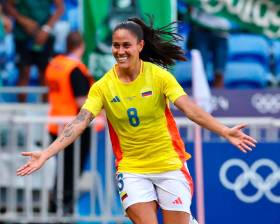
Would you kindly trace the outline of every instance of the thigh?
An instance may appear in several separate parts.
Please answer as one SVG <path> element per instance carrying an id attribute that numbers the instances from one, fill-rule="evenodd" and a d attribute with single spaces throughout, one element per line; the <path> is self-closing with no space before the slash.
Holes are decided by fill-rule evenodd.
<path id="1" fill-rule="evenodd" d="M 157 197 L 154 185 L 153 184 L 149 179 L 145 177 L 146 176 L 141 174 L 117 173 L 116 175 L 119 193 L 122 204 L 125 210 L 130 206 L 137 203 L 156 201 L 157 201 Z"/>
<path id="2" fill-rule="evenodd" d="M 156 201 L 153 201 L 149 202 L 145 202 L 137 203 L 132 205 L 127 208 L 126 212 L 131 221 L 135 224 L 158 224 L 157 217 L 157 205 Z M 175 223 L 177 222 L 172 222 Z"/>
<path id="3" fill-rule="evenodd" d="M 190 222 L 190 214 L 185 212 L 180 211 L 176 211 L 162 210 L 163 218 L 163 220 L 164 224 L 174 224 L 172 223 L 181 224 L 189 224 Z"/>
<path id="4" fill-rule="evenodd" d="M 165 224 L 173 223 L 180 224 L 184 224 L 189 223 L 190 217 L 191 211 L 190 213 L 190 208 L 192 196 L 192 181 L 190 175 L 185 175 L 185 169 L 174 171 L 163 173 L 157 179 L 155 183 L 156 185 L 156 189 L 158 197 L 158 203 L 162 210 L 163 219 Z"/>
<path id="5" fill-rule="evenodd" d="M 190 214 L 190 208 L 192 197 L 192 180 L 187 177 L 182 170 L 177 170 L 175 171 L 167 172 L 162 174 L 157 178 L 155 182 L 157 195 L 158 195 L 158 203 L 162 210 L 171 211 L 182 212 Z"/>
<path id="6" fill-rule="evenodd" d="M 155 188 L 152 182 L 144 175 L 139 174 L 117 173 L 116 175 L 119 193 L 121 200 L 123 206 L 129 218 L 135 223 L 145 223 L 157 224 L 157 198 Z"/>

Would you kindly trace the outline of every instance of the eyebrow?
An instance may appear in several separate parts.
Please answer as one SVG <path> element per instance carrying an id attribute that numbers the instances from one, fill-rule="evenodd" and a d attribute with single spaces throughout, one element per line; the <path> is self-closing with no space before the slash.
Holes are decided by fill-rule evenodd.
<path id="1" fill-rule="evenodd" d="M 117 44 L 115 43 L 120 44 L 120 43 L 123 44 L 130 44 L 132 43 L 128 41 L 122 42 L 113 41 L 112 44 Z"/>

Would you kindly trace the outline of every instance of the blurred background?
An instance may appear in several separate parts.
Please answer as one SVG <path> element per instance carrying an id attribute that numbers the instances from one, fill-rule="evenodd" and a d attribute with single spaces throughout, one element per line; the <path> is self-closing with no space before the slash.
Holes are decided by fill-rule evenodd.
<path id="1" fill-rule="evenodd" d="M 26 160 L 19 155 L 21 151 L 43 149 L 51 142 L 48 127 L 49 122 L 58 124 L 60 130 L 66 122 L 72 119 L 67 114 L 63 117 L 49 116 L 50 104 L 47 96 L 50 90 L 44 76 L 49 60 L 58 55 L 67 54 L 67 35 L 72 32 L 80 32 L 84 38 L 85 50 L 82 60 L 94 80 L 99 80 L 115 62 L 111 54 L 111 33 L 114 26 L 129 17 L 136 16 L 148 21 L 147 13 L 153 16 L 155 27 L 160 27 L 175 20 L 179 21 L 177 31 L 183 38 L 177 43 L 185 50 L 188 61 L 176 63 L 170 70 L 189 95 L 192 96 L 194 71 L 198 65 L 190 52 L 195 49 L 199 51 L 202 59 L 202 72 L 210 88 L 211 96 L 210 102 L 212 114 L 225 124 L 231 126 L 238 123 L 244 123 L 248 125 L 245 131 L 259 141 L 256 149 L 248 155 L 243 155 L 223 139 L 206 130 L 202 130 L 204 196 L 205 224 L 235 223 L 280 224 L 280 33 L 280 3 L 276 0 L 238 0 L 234 1 L 174 0 L 59 0 L 49 1 L 11 0 L 1 0 L 0 47 L 0 223 L 131 223 L 124 215 L 118 195 L 114 172 L 114 161 L 106 126 L 102 121 L 95 121 L 91 127 L 90 138 L 91 142 L 85 162 L 79 167 L 81 153 L 80 139 L 74 144 L 71 200 L 65 201 L 65 171 L 63 153 L 49 160 L 44 168 L 35 174 L 24 178 L 15 177 L 16 168 Z M 176 108 L 172 108 L 182 137 L 186 145 L 186 150 L 194 155 L 188 164 L 195 183 L 200 182 L 196 179 L 194 143 L 194 125 L 184 117 Z M 198 215 L 197 196 L 195 192 L 192 210 L 194 217 Z M 43 42 L 35 38 L 40 31 Z M 76 88 L 81 88 L 77 82 Z"/>

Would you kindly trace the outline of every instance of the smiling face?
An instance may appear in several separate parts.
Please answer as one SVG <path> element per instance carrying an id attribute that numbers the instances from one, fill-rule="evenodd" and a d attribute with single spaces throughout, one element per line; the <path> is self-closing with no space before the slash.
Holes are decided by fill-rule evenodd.
<path id="1" fill-rule="evenodd" d="M 130 31 L 126 29 L 118 29 L 113 33 L 112 42 L 112 53 L 116 60 L 120 69 L 132 69 L 136 67 L 140 62 L 139 54 L 143 48 L 144 44 L 144 40 L 138 40 L 138 39 L 135 34 L 134 34 Z"/>

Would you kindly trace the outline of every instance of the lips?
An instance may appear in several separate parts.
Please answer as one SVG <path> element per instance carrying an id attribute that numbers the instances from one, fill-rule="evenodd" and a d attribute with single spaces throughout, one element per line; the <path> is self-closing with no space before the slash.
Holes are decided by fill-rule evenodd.
<path id="1" fill-rule="evenodd" d="M 126 56 L 124 57 L 117 57 L 118 62 L 122 63 L 127 61 L 128 57 Z"/>

